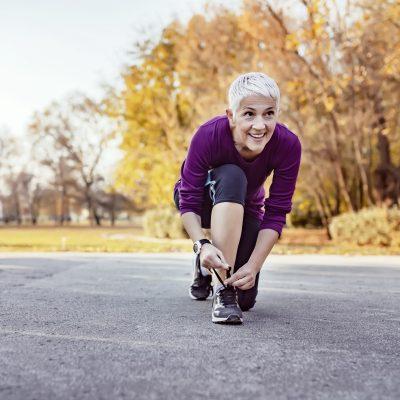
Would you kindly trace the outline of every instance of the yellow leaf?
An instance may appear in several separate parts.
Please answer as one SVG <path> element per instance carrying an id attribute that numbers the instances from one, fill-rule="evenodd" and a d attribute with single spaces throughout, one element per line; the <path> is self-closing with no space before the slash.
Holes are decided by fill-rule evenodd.
<path id="1" fill-rule="evenodd" d="M 326 97 L 323 101 L 325 108 L 328 112 L 331 112 L 333 109 L 335 105 L 335 103 L 334 98 L 330 97 Z"/>

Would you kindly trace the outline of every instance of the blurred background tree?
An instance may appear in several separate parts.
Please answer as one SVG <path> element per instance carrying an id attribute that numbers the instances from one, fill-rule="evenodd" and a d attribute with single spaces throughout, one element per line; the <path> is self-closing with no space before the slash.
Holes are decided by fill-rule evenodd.
<path id="1" fill-rule="evenodd" d="M 17 158 L 28 152 L 15 140 L 0 141 L 2 190 L 1 197 L 3 220 L 36 223 L 41 215 L 50 215 L 59 225 L 70 221 L 72 214 L 80 215 L 86 212 L 91 224 L 100 224 L 106 217 L 113 225 L 119 214 L 165 208 L 165 216 L 159 211 L 148 214 L 148 231 L 153 221 L 164 220 L 169 227 L 163 230 L 169 237 L 180 236 L 180 228 L 168 229 L 176 224 L 171 213 L 173 188 L 192 136 L 200 124 L 217 115 L 224 114 L 227 104 L 226 96 L 229 85 L 238 74 L 255 70 L 265 72 L 277 81 L 282 93 L 280 120 L 298 135 L 303 145 L 302 164 L 289 222 L 293 226 L 324 226 L 328 235 L 342 229 L 327 229 L 335 217 L 369 208 L 398 206 L 400 193 L 400 141 L 398 104 L 400 99 L 400 2 L 393 0 L 284 0 L 277 2 L 258 0 L 243 0 L 240 10 L 234 11 L 222 6 L 209 6 L 186 22 L 174 21 L 165 26 L 159 37 L 150 36 L 132 45 L 131 62 L 122 72 L 123 87 L 110 88 L 103 100 L 96 101 L 79 92 L 53 103 L 33 116 L 29 129 L 32 144 L 30 162 Z M 107 179 L 101 167 L 107 146 L 114 140 L 119 140 L 122 154 L 114 176 Z M 362 220 L 367 220 L 370 214 L 363 213 Z M 341 218 L 339 226 L 347 226 Z"/>
<path id="2" fill-rule="evenodd" d="M 47 196 L 53 199 L 54 208 L 53 213 L 61 225 L 70 220 L 72 210 L 86 208 L 90 223 L 100 225 L 106 212 L 113 226 L 117 212 L 121 211 L 121 204 L 127 209 L 133 208 L 131 202 L 107 183 L 100 167 L 106 146 L 115 133 L 115 122 L 107 116 L 102 102 L 96 102 L 81 93 L 76 93 L 60 102 L 54 102 L 41 112 L 37 112 L 33 117 L 29 129 L 33 139 L 32 154 L 34 159 L 50 177 L 48 181 Z"/>
<path id="3" fill-rule="evenodd" d="M 244 0 L 240 13 L 234 13 L 223 7 L 205 9 L 204 14 L 194 15 L 185 26 L 174 21 L 164 29 L 160 39 L 134 45 L 135 61 L 124 74 L 125 85 L 118 97 L 119 114 L 124 116 L 122 148 L 125 154 L 116 177 L 116 186 L 128 195 L 135 188 L 135 196 L 139 193 L 148 208 L 172 203 L 172 189 L 193 132 L 199 124 L 226 110 L 226 91 L 231 81 L 240 73 L 252 70 L 264 71 L 276 79 L 282 91 L 281 120 L 300 137 L 304 148 L 302 167 L 294 200 L 295 205 L 292 217 L 293 224 L 321 224 L 326 227 L 335 215 L 377 205 L 397 205 L 399 200 L 400 178 L 398 114 L 399 86 L 399 3 L 394 1 L 349 1 L 344 5 L 335 1 L 293 0 L 276 3 L 257 0 Z"/>

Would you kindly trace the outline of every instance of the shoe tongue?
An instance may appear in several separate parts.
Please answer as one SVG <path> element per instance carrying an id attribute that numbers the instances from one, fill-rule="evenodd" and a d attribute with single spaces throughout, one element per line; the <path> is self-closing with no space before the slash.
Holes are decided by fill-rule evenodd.
<path id="1" fill-rule="evenodd" d="M 231 286 L 228 286 L 230 287 L 222 288 L 220 292 L 220 296 L 222 300 L 223 303 L 227 305 L 235 304 L 235 300 L 236 296 L 235 288 Z"/>
<path id="2" fill-rule="evenodd" d="M 225 287 L 221 284 L 217 284 L 219 285 L 215 285 L 214 288 L 215 293 L 221 292 L 220 291 L 225 289 Z"/>
<path id="3" fill-rule="evenodd" d="M 224 287 L 223 287 L 219 290 L 222 290 L 227 293 L 233 293 L 235 292 L 235 288 L 233 286 L 229 285 Z"/>

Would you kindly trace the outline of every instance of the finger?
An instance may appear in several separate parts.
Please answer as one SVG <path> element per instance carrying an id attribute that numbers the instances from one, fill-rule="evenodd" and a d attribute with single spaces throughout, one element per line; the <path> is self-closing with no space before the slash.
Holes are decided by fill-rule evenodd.
<path id="1" fill-rule="evenodd" d="M 235 287 L 241 290 L 245 290 L 249 289 L 254 286 L 255 282 L 255 280 L 250 277 L 250 278 L 245 281 L 247 282 L 238 282 L 240 283 L 236 286 Z"/>
<path id="2" fill-rule="evenodd" d="M 235 279 L 238 279 L 236 272 L 235 274 L 231 275 L 231 277 L 225 280 L 224 283 L 226 285 L 227 285 L 231 284 L 237 280 Z"/>
<path id="3" fill-rule="evenodd" d="M 254 285 L 254 282 L 250 281 L 250 282 L 240 287 L 238 287 L 238 289 L 243 290 L 247 290 L 251 289 Z"/>
<path id="4" fill-rule="evenodd" d="M 239 279 L 243 278 L 245 276 L 240 270 L 235 273 L 229 278 L 224 281 L 224 284 L 231 284 Z"/>
<path id="5" fill-rule="evenodd" d="M 228 269 L 229 267 L 229 265 L 224 257 L 223 253 L 218 248 L 217 250 L 217 254 L 220 259 L 221 259 L 222 263 L 224 263 L 227 267 Z"/>
<path id="6" fill-rule="evenodd" d="M 229 269 L 229 266 L 225 263 L 223 262 L 219 256 L 215 256 L 214 258 L 213 256 L 213 262 L 214 268 Z"/>
<path id="7" fill-rule="evenodd" d="M 243 290 L 247 290 L 251 289 L 254 285 L 250 284 L 252 283 L 247 283 L 247 284 L 237 288 L 238 289 Z"/>
<path id="8" fill-rule="evenodd" d="M 240 279 L 239 279 L 232 283 L 232 286 L 240 288 L 248 283 L 251 278 L 249 279 L 250 278 L 246 276 Z"/>

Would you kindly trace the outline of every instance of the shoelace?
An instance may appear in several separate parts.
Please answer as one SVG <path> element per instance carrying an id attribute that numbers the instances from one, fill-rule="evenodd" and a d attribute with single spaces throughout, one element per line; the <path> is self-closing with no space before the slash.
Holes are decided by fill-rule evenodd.
<path id="1" fill-rule="evenodd" d="M 216 269 L 212 268 L 211 270 L 214 272 L 220 282 L 224 287 L 226 289 L 231 287 L 230 285 L 226 286 L 220 276 L 217 272 Z M 198 257 L 199 258 L 195 261 L 198 261 L 197 267 L 199 268 L 199 277 L 202 276 L 200 269 L 200 258 Z M 229 268 L 226 273 L 226 277 L 229 278 L 230 278 L 230 268 Z"/>
<path id="2" fill-rule="evenodd" d="M 236 292 L 233 286 L 229 285 L 225 285 L 223 281 L 220 276 L 215 269 L 211 269 L 213 271 L 224 288 L 219 291 L 218 293 L 221 300 L 221 302 L 224 306 L 231 305 L 235 305 L 237 302 L 236 296 Z M 227 278 L 230 278 L 230 268 L 229 268 L 226 273 Z"/>
<path id="3" fill-rule="evenodd" d="M 215 274 L 220 282 L 224 287 L 226 289 L 230 285 L 226 286 L 220 276 L 214 268 L 212 270 Z M 230 276 L 230 268 L 229 268 L 226 273 L 227 278 L 230 278 L 231 274 Z"/>
<path id="4" fill-rule="evenodd" d="M 236 299 L 236 293 L 233 287 L 232 286 L 228 286 L 228 287 L 222 289 L 218 292 L 221 302 L 224 306 L 235 305 L 236 305 L 237 300 Z"/>

